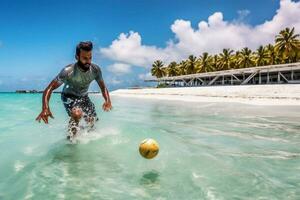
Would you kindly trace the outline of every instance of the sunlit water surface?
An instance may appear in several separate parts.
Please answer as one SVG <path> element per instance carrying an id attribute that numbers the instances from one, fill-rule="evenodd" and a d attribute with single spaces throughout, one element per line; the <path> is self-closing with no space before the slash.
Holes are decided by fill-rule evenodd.
<path id="1" fill-rule="evenodd" d="M 99 119 L 95 130 L 87 133 L 84 129 L 73 145 L 66 140 L 66 134 L 68 118 L 58 94 L 53 94 L 50 105 L 55 119 L 47 125 L 35 122 L 35 117 L 39 114 L 41 107 L 41 94 L 9 94 L 1 93 L 0 101 L 0 199 L 123 199 L 229 199 L 300 199 L 300 108 L 292 106 L 257 106 L 231 103 L 191 103 L 171 101 L 145 100 L 119 97 L 112 98 L 114 109 L 109 113 L 101 111 L 102 99 L 100 95 L 90 95 L 97 108 Z M 160 144 L 159 156 L 151 160 L 146 160 L 139 155 L 138 148 L 139 142 L 146 138 L 153 138 Z"/>

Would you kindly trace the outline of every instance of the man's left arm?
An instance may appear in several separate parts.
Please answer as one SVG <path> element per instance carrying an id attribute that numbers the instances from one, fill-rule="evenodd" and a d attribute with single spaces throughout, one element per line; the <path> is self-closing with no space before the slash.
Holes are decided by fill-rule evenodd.
<path id="1" fill-rule="evenodd" d="M 95 78 L 95 79 L 101 90 L 103 98 L 104 98 L 105 102 L 104 102 L 102 107 L 104 111 L 108 111 L 112 109 L 112 106 L 110 98 L 109 93 L 106 87 L 103 79 L 102 74 L 100 67 L 99 67 L 96 65 L 97 74 Z"/>

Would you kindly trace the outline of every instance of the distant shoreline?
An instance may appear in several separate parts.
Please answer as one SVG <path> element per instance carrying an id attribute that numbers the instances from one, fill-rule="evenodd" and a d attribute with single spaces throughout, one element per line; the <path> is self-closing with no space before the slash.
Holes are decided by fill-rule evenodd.
<path id="1" fill-rule="evenodd" d="M 224 86 L 190 87 L 162 88 L 141 88 L 137 87 L 126 89 L 120 89 L 109 92 L 111 96 L 146 99 L 174 101 L 195 102 L 231 102 L 256 105 L 295 105 L 300 106 L 300 84 L 271 84 L 269 85 L 262 85 Z M 21 91 L 19 90 L 14 92 L 0 92 L 3 93 L 34 94 L 39 93 L 43 93 L 43 91 L 27 90 Z M 92 94 L 101 95 L 101 92 L 96 92 L 92 91 L 87 93 Z M 61 93 L 61 91 L 56 91 L 52 93 Z"/>
<path id="2" fill-rule="evenodd" d="M 38 93 L 42 93 L 45 91 L 30 90 L 15 90 L 17 91 L 5 92 L 0 92 L 1 93 L 22 93 L 20 94 L 24 93 L 29 94 Z M 60 91 L 55 91 L 52 93 L 63 93 Z M 101 92 L 90 91 L 92 92 L 87 92 L 90 93 L 99 93 Z"/>

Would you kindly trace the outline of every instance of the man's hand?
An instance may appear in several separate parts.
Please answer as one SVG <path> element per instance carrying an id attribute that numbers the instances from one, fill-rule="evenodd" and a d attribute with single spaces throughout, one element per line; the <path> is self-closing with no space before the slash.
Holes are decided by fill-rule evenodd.
<path id="1" fill-rule="evenodd" d="M 113 108 L 112 107 L 111 102 L 104 102 L 102 107 L 104 111 L 108 112 L 109 111 Z"/>
<path id="2" fill-rule="evenodd" d="M 42 120 L 46 123 L 44 124 L 48 124 L 48 117 L 51 116 L 49 117 L 54 118 L 49 108 L 47 109 L 43 109 L 42 111 L 36 119 L 36 120 L 40 122 L 42 118 Z"/>
<path id="3" fill-rule="evenodd" d="M 48 117 L 54 118 L 49 108 L 49 102 L 52 91 L 59 87 L 61 84 L 62 86 L 62 82 L 60 82 L 55 79 L 47 86 L 43 93 L 43 97 L 42 101 L 43 101 L 42 111 L 36 119 L 36 120 L 40 122 L 41 118 L 47 125 L 48 123 Z"/>

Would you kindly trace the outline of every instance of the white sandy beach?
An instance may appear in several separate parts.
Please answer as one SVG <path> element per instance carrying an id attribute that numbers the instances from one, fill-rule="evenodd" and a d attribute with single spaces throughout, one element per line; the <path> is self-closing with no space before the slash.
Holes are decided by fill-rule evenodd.
<path id="1" fill-rule="evenodd" d="M 149 99 L 166 100 L 172 100 L 194 102 L 231 102 L 251 104 L 258 105 L 300 105 L 300 84 L 291 84 L 287 85 L 257 85 L 235 86 L 218 86 L 196 87 L 168 88 L 158 88 L 136 89 L 121 89 L 110 92 L 111 96 L 115 96 L 137 98 Z"/>

